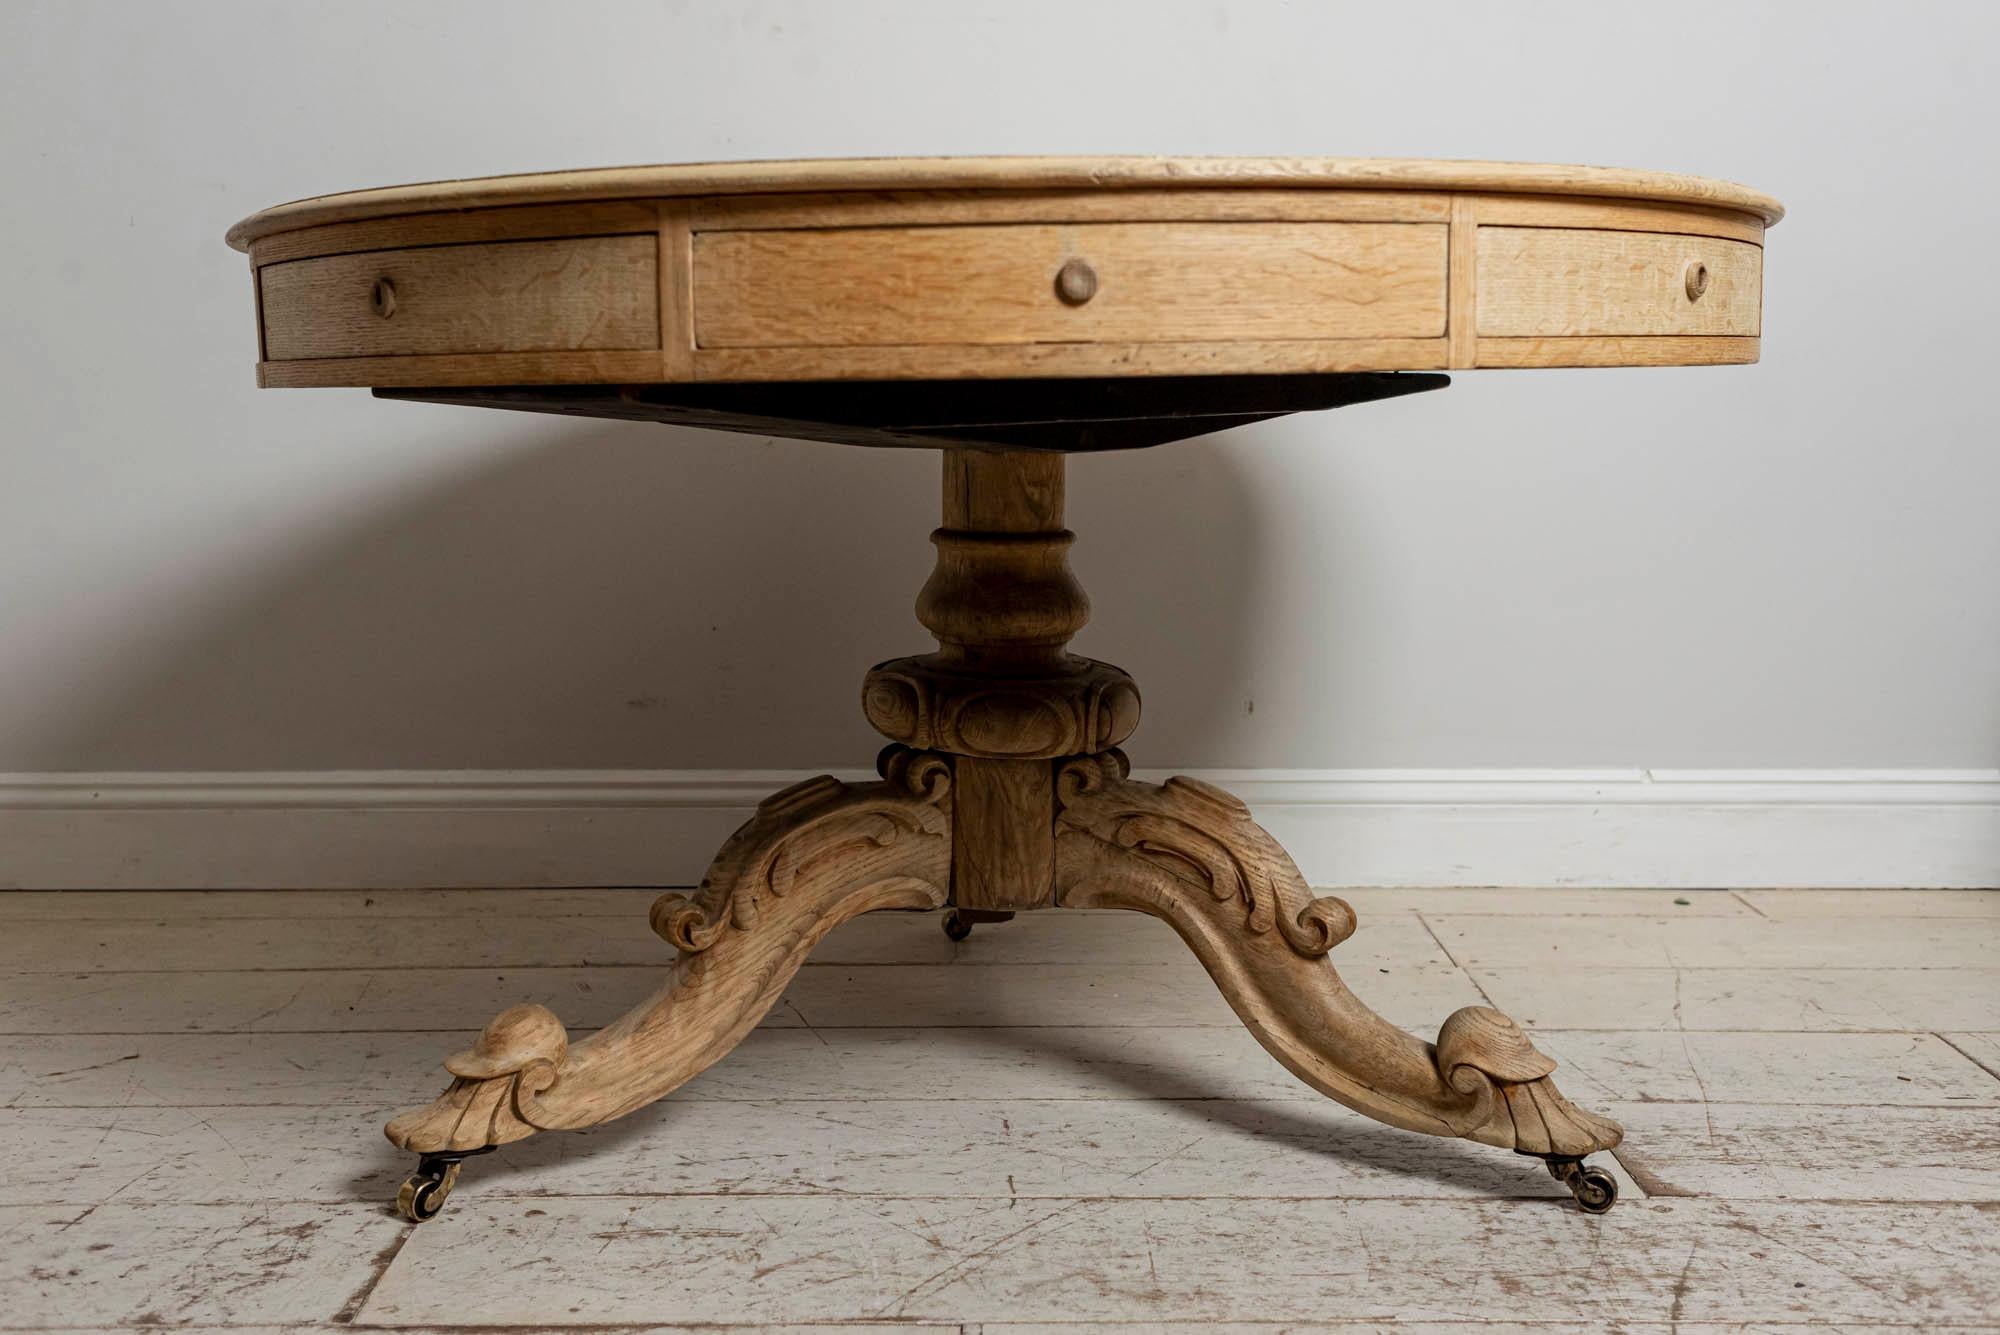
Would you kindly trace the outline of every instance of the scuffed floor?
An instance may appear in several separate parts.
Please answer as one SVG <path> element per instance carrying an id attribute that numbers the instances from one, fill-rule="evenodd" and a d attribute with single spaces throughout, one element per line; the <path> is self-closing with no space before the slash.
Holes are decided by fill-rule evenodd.
<path id="1" fill-rule="evenodd" d="M 652 891 L 0 893 L 0 1329 L 483 1330 L 794 1328 L 1088 1332 L 1421 1329 L 1767 1329 L 1808 1323 L 2000 1329 L 2000 892 L 1347 891 L 1364 925 L 1334 956 L 1350 986 L 1392 1020 L 1427 1035 L 1459 1005 L 1493 1003 L 1530 1026 L 1572 1100 L 1624 1122 L 1619 1205 L 1606 1217 L 1581 1216 L 1535 1160 L 1377 1127 L 1299 1085 L 1249 1038 L 1171 931 L 1137 915 L 1043 912 L 949 943 L 933 915 L 880 915 L 836 932 L 739 1051 L 662 1103 L 595 1131 L 541 1136 L 471 1162 L 442 1217 L 412 1228 L 387 1208 L 410 1162 L 379 1135 L 386 1116 L 443 1088 L 440 1060 L 506 1004 L 539 999 L 579 1030 L 605 1022 L 651 988 L 669 954 L 644 926 Z"/>

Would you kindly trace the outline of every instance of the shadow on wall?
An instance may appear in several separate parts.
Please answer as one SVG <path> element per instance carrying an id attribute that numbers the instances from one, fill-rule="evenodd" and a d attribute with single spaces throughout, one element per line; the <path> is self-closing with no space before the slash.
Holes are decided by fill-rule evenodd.
<path id="1" fill-rule="evenodd" d="M 938 459 L 929 452 L 863 449 L 633 424 L 563 422 L 511 438 L 478 467 L 417 491 L 232 583 L 203 613 L 163 625 L 131 654 L 119 680 L 38 747 L 40 770 L 616 769 L 866 768 L 881 743 L 859 713 L 859 680 L 871 662 L 931 647 L 911 608 L 933 558 L 927 535 L 938 519 Z M 1132 746 L 1140 765 L 1186 764 L 1215 753 L 1241 704 L 1248 592 L 1259 587 L 1262 535 L 1236 447 L 1223 438 L 1072 460 L 1068 524 L 1080 534 L 1072 559 L 1098 610 L 1076 646 L 1134 671 L 1148 711 Z"/>

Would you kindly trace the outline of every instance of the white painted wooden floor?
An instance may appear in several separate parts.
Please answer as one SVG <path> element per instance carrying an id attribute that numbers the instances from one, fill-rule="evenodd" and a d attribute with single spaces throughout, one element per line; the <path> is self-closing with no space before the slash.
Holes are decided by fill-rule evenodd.
<path id="1" fill-rule="evenodd" d="M 2000 892 L 1349 892 L 1364 926 L 1335 956 L 1350 984 L 1391 1019 L 1429 1036 L 1454 1007 L 1488 999 L 1531 1026 L 1571 1098 L 1623 1121 L 1620 1205 L 1601 1219 L 1578 1214 L 1533 1159 L 1381 1128 L 1301 1087 L 1248 1038 L 1169 930 L 1138 915 L 1042 913 L 949 944 L 932 915 L 873 917 L 836 933 L 743 1048 L 663 1103 L 591 1133 L 545 1135 L 472 1162 L 442 1217 L 413 1229 L 386 1208 L 409 1163 L 379 1135 L 387 1113 L 441 1090 L 439 1060 L 505 1004 L 540 999 L 579 1029 L 604 1022 L 649 988 L 667 953 L 644 927 L 651 891 L 0 895 L 0 1328 L 677 1330 L 718 1326 L 1005 1332 L 1369 1328 L 1761 1329 L 1808 1322 L 2000 1329 Z"/>

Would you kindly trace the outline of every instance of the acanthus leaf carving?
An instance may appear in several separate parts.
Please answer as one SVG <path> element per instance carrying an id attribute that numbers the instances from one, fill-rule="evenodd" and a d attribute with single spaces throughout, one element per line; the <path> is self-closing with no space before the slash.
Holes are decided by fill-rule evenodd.
<path id="1" fill-rule="evenodd" d="M 1348 990 L 1325 955 L 1355 929 L 1353 910 L 1338 898 L 1314 898 L 1295 865 L 1237 798 L 1198 780 L 1174 777 L 1159 785 L 1132 782 L 1124 755 L 1113 751 L 1066 761 L 1057 772 L 1057 898 L 1059 905 L 1136 909 L 1168 920 L 1188 943 L 1252 1033 L 1288 1068 L 1324 1093 L 1379 1120 L 1426 1134 L 1461 1137 L 1555 1159 L 1573 1160 L 1620 1142 L 1619 1126 L 1569 1104 L 1552 1083 L 1555 1066 L 1506 1015 L 1486 1007 L 1463 1008 L 1447 1020 L 1434 1047 L 1383 1020 Z"/>
<path id="2" fill-rule="evenodd" d="M 523 1135 L 544 1125 L 537 1119 L 539 1095 L 557 1083 L 569 1051 L 568 1031 L 547 1007 L 530 1003 L 507 1008 L 491 1019 L 472 1048 L 449 1056 L 443 1064 L 455 1080 L 433 1104 L 405 1113 L 388 1124 L 385 1134 L 398 1147 L 423 1151 L 475 1149 L 520 1137 L 508 1133 L 519 1128 Z"/>
<path id="3" fill-rule="evenodd" d="M 573 1046 L 560 1019 L 540 1004 L 513 1006 L 491 1020 L 474 1046 L 446 1060 L 453 1082 L 435 1102 L 397 1117 L 385 1130 L 393 1144 L 422 1153 L 474 1150 L 519 1140 L 536 1132 L 595 1125 L 652 1102 L 727 1052 L 769 1009 L 815 943 L 837 925 L 870 909 L 942 907 L 950 885 L 950 764 L 940 756 L 890 746 L 878 762 L 882 783 L 847 784 L 823 775 L 768 798 L 724 845 L 695 893 L 661 895 L 649 915 L 656 930 L 682 951 L 665 983 L 645 1002 Z"/>
<path id="4" fill-rule="evenodd" d="M 1474 1100 L 1467 1121 L 1476 1129 L 1500 1134 L 1510 1147 L 1524 1153 L 1577 1158 L 1621 1143 L 1623 1129 L 1616 1123 L 1576 1107 L 1560 1094 L 1551 1078 L 1557 1063 L 1536 1049 L 1517 1023 L 1493 1007 L 1469 1006 L 1454 1012 L 1441 1026 L 1434 1053 L 1440 1074 L 1450 1087 Z"/>
<path id="5" fill-rule="evenodd" d="M 799 883 L 868 848 L 885 849 L 903 837 L 948 836 L 950 764 L 940 756 L 893 746 L 885 749 L 877 765 L 884 780 L 881 794 L 855 798 L 856 790 L 826 775 L 807 780 L 765 798 L 754 816 L 720 848 L 700 886 L 691 894 L 668 892 L 657 898 L 648 916 L 655 932 L 683 952 L 706 952 L 726 929 L 753 930 L 767 902 L 786 895 Z"/>
<path id="6" fill-rule="evenodd" d="M 1275 930 L 1296 954 L 1309 958 L 1324 956 L 1352 934 L 1358 922 L 1350 905 L 1335 896 L 1313 896 L 1288 855 L 1254 820 L 1240 798 L 1199 780 L 1175 776 L 1159 786 L 1131 783 L 1126 756 L 1116 749 L 1066 762 L 1057 772 L 1058 831 L 1075 830 L 1133 852 L 1178 878 L 1203 886 L 1216 901 L 1241 904 L 1244 927 L 1254 935 Z"/>

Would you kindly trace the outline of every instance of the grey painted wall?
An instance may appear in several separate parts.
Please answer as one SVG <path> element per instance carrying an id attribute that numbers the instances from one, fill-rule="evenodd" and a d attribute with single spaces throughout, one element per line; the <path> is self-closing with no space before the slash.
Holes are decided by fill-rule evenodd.
<path id="1" fill-rule="evenodd" d="M 374 402 L 362 391 L 255 392 L 249 277 L 220 235 L 235 218 L 274 201 L 353 186 L 575 165 L 771 156 L 1098 151 L 1495 157 L 1621 164 L 1735 177 L 1791 206 L 1769 250 L 1765 364 L 1747 369 L 1467 373 L 1447 392 L 1072 465 L 1074 559 L 1099 611 L 1079 646 L 1133 669 L 1149 704 L 1134 750 L 1147 765 L 1321 767 L 1988 767 L 2000 757 L 2000 447 L 1987 380 L 1995 350 L 1993 7 L 1982 4 L 1739 4 L 929 3 L 542 4 L 11 3 L 0 15 L 0 235 L 9 264 L 0 341 L 0 771 L 508 767 L 774 767 L 864 764 L 877 744 L 855 707 L 859 674 L 874 659 L 927 647 L 908 606 L 928 567 L 937 467 L 930 457 Z"/>

